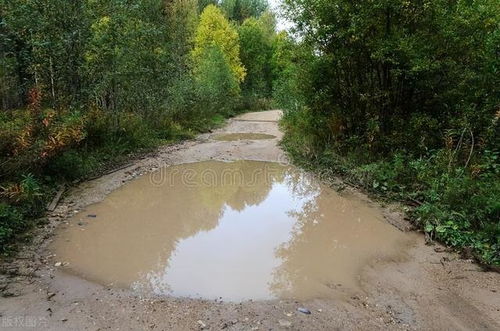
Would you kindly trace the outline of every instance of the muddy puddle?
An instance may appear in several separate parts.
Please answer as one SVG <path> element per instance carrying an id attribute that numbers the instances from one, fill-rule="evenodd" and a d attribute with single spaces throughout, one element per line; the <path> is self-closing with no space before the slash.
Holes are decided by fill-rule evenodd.
<path id="1" fill-rule="evenodd" d="M 259 140 L 272 139 L 276 138 L 276 136 L 268 134 L 258 133 L 229 133 L 227 134 L 219 134 L 212 137 L 212 139 L 222 141 L 228 141 L 249 140 Z"/>
<path id="2" fill-rule="evenodd" d="M 236 301 L 251 299 L 295 298 L 300 299 L 335 296 L 338 288 L 358 288 L 361 268 L 366 265 L 384 259 L 400 259 L 412 242 L 410 238 L 384 221 L 380 210 L 353 196 L 339 194 L 296 169 L 273 163 L 250 161 L 225 162 L 209 161 L 168 167 L 154 173 L 137 178 L 109 195 L 104 201 L 93 205 L 75 215 L 68 224 L 60 228 L 50 249 L 56 254 L 55 261 L 66 262 L 63 270 L 108 286 L 129 288 L 142 294 L 163 295 Z"/>

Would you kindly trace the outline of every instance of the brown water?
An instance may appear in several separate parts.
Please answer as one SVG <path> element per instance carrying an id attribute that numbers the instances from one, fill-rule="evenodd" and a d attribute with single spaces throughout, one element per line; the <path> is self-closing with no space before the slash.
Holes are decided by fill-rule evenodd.
<path id="1" fill-rule="evenodd" d="M 407 236 L 385 222 L 379 210 L 352 196 L 342 196 L 297 170 L 274 163 L 250 161 L 225 162 L 210 161 L 168 167 L 151 175 L 142 176 L 113 192 L 104 200 L 75 215 L 67 227 L 60 229 L 51 248 L 57 255 L 56 260 L 69 263 L 65 270 L 105 285 L 130 288 L 142 294 L 167 295 L 236 301 L 248 299 L 295 298 L 302 299 L 333 296 L 339 283 L 344 288 L 357 288 L 361 268 L 380 259 L 400 258 L 411 242 Z"/>
<path id="2" fill-rule="evenodd" d="M 229 133 L 227 134 L 223 134 L 215 135 L 213 138 L 214 140 L 225 141 L 251 140 L 257 140 L 272 139 L 276 138 L 276 136 L 268 134 L 258 133 Z"/>

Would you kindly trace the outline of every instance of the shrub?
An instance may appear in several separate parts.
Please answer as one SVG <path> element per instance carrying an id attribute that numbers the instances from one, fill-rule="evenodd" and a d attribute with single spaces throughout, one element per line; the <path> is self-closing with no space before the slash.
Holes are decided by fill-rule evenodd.
<path id="1" fill-rule="evenodd" d="M 14 207 L 3 202 L 0 202 L 0 252 L 4 253 L 7 248 L 7 244 L 10 243 L 16 234 L 25 230 L 26 226 L 26 222 L 24 216 L 20 213 L 18 209 Z"/>
<path id="2" fill-rule="evenodd" d="M 285 88 L 275 87 L 275 96 L 287 109 L 282 123 L 285 133 L 283 143 L 294 158 L 316 168 L 337 172 L 373 193 L 402 200 L 416 206 L 411 215 L 414 221 L 433 236 L 453 247 L 471 247 L 478 258 L 488 263 L 499 264 L 499 225 L 500 177 L 498 169 L 499 141 L 498 42 L 500 35 L 498 27 L 500 12 L 495 1 L 444 1 L 405 2 L 397 1 L 354 2 L 343 0 L 285 0 L 290 16 L 296 21 L 301 42 L 277 37 L 275 59 L 279 80 Z M 287 90 L 297 92 L 303 102 L 295 104 L 286 100 Z M 290 48 L 297 51 L 306 62 L 290 55 Z"/>
<path id="3" fill-rule="evenodd" d="M 234 108 L 235 101 L 239 94 L 239 87 L 238 82 L 232 71 L 221 50 L 217 46 L 213 46 L 206 49 L 203 57 L 200 61 L 196 73 L 196 88 L 199 105 L 206 117 L 210 117 L 218 113 L 222 114 L 226 116 L 231 115 Z"/>

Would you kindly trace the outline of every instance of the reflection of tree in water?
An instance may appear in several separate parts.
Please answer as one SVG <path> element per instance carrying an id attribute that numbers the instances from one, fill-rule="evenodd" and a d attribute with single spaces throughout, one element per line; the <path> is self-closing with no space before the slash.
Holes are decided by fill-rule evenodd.
<path id="1" fill-rule="evenodd" d="M 77 226 L 71 227 L 67 230 L 58 253 L 59 257 L 69 262 L 73 270 L 92 280 L 107 282 L 111 279 L 118 286 L 128 286 L 140 279 L 145 279 L 152 270 L 159 272 L 164 270 L 172 253 L 179 242 L 196 234 L 201 231 L 209 231 L 215 228 L 227 207 L 240 211 L 248 206 L 259 204 L 266 198 L 274 182 L 283 181 L 283 167 L 261 162 L 243 161 L 230 163 L 210 161 L 169 167 L 166 172 L 178 171 L 179 175 L 172 175 L 172 182 L 157 186 L 152 185 L 149 176 L 140 177 L 112 193 L 103 201 L 87 208 L 85 212 L 75 216 L 74 224 L 87 214 L 95 214 L 99 216 L 84 228 Z M 274 171 L 268 180 L 258 177 L 248 183 L 226 181 L 214 186 L 196 182 L 201 177 L 194 175 L 194 185 L 186 185 L 181 175 L 188 168 L 198 175 L 209 168 L 218 176 L 225 170 L 232 172 L 239 171 L 244 175 L 245 181 L 252 179 L 252 173 L 266 166 L 271 167 Z"/>
<path id="2" fill-rule="evenodd" d="M 216 228 L 227 206 L 239 212 L 250 206 L 257 205 L 266 199 L 274 183 L 283 181 L 285 168 L 277 164 L 252 161 L 220 162 L 210 161 L 178 166 L 188 168 L 195 174 L 191 179 L 189 187 L 183 185 L 182 168 L 178 175 L 172 177 L 172 186 L 169 195 L 164 197 L 165 204 L 163 209 L 172 211 L 168 222 L 171 226 L 169 230 L 168 240 L 163 241 L 155 268 L 145 269 L 140 278 L 148 280 L 135 284 L 136 287 L 149 284 L 154 292 L 168 293 L 168 284 L 164 282 L 162 275 L 167 268 L 170 257 L 178 242 L 195 235 L 200 231 L 209 231 Z"/>
<path id="3" fill-rule="evenodd" d="M 273 261 L 270 269 L 277 265 L 269 285 L 275 296 L 283 297 L 314 293 L 323 294 L 332 282 L 351 285 L 360 266 L 371 258 L 394 249 L 395 238 L 400 238 L 391 232 L 392 228 L 376 220 L 382 216 L 359 200 L 344 198 L 300 172 L 277 164 L 247 161 L 228 163 L 211 161 L 172 167 L 165 170 L 172 173 L 171 182 L 158 186 L 153 185 L 147 176 L 141 177 L 109 195 L 103 202 L 90 207 L 84 212 L 99 216 L 83 228 L 78 226 L 70 227 L 62 240 L 61 248 L 57 250 L 58 258 L 69 262 L 72 269 L 93 280 L 107 283 L 111 281 L 118 286 L 133 286 L 150 292 L 167 293 L 169 289 L 164 277 L 178 245 L 186 239 L 215 229 L 226 211 L 226 216 L 238 214 L 246 208 L 261 204 L 273 189 L 272 199 L 265 206 L 280 214 L 285 210 L 289 217 L 270 223 L 269 229 L 278 229 L 278 238 L 267 230 L 267 243 L 270 252 L 281 242 L 288 241 L 277 248 L 269 261 Z M 217 182 L 202 182 L 200 175 L 209 168 Z M 181 175 L 185 169 L 194 173 L 188 185 Z M 246 214 L 247 226 L 253 227 L 253 215 Z M 221 180 L 221 173 L 228 173 L 232 179 Z M 79 214 L 73 223 L 77 223 L 83 215 Z M 225 217 L 229 225 L 233 219 Z M 231 231 L 239 231 L 235 226 Z"/>
<path id="4" fill-rule="evenodd" d="M 284 177 L 284 181 L 288 188 L 288 190 L 293 196 L 297 198 L 310 200 L 314 197 L 318 195 L 319 191 L 319 186 L 317 182 L 312 175 L 311 175 L 292 167 L 288 167 L 286 171 L 286 176 Z"/>
<path id="5" fill-rule="evenodd" d="M 309 202 L 319 194 L 320 187 L 312 178 L 303 172 L 291 167 L 285 167 L 278 164 L 249 161 L 238 161 L 233 163 L 215 162 L 210 163 L 209 168 L 211 172 L 208 177 L 202 178 L 207 165 L 203 163 L 197 163 L 188 166 L 197 174 L 192 180 L 197 183 L 195 190 L 190 190 L 190 199 L 200 205 L 189 213 L 193 213 L 198 209 L 211 211 L 211 213 L 219 216 L 203 220 L 203 228 L 199 224 L 200 218 L 187 217 L 183 223 L 188 222 L 192 224 L 191 231 L 187 234 L 177 237 L 179 241 L 194 235 L 201 229 L 209 231 L 217 226 L 227 206 L 236 211 L 241 211 L 248 207 L 258 205 L 266 199 L 274 183 L 284 183 L 287 188 L 287 194 L 292 194 L 298 201 L 298 207 L 306 203 L 307 209 L 316 205 Z M 165 263 L 175 247 L 166 251 L 165 257 L 161 258 L 161 264 L 157 270 L 146 275 L 149 284 L 153 286 L 156 293 L 165 293 L 168 288 L 168 284 L 163 274 L 168 267 Z M 296 218 L 301 210 L 297 211 L 293 210 L 288 212 Z M 300 223 L 294 226 L 300 231 Z M 174 187 L 180 184 L 174 181 Z"/>
<path id="6" fill-rule="evenodd" d="M 282 264 L 274 271 L 270 289 L 276 297 L 304 297 L 328 295 L 332 285 L 341 284 L 348 287 L 357 287 L 360 268 L 372 259 L 393 254 L 397 254 L 403 237 L 400 233 L 389 225 L 381 221 L 382 215 L 378 210 L 369 206 L 364 202 L 353 197 L 343 197 L 324 185 L 311 185 L 312 188 L 317 190 L 316 196 L 302 205 L 301 210 L 289 214 L 295 217 L 297 222 L 292 234 L 291 240 L 277 248 L 276 255 L 282 260 Z"/>
<path id="7" fill-rule="evenodd" d="M 283 182 L 285 168 L 277 164 L 254 161 L 237 161 L 232 163 L 218 162 L 213 162 L 210 166 L 211 173 L 203 179 L 201 184 L 202 188 L 198 192 L 200 195 L 199 199 L 203 205 L 223 211 L 225 204 L 238 212 L 249 206 L 260 204 L 267 196 L 274 182 Z M 196 173 L 202 176 L 207 174 L 204 164 L 201 163 L 197 165 Z"/>

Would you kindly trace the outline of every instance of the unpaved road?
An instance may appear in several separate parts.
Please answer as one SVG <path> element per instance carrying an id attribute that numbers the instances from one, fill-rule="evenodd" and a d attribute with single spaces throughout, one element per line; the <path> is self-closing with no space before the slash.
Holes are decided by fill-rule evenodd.
<path id="1" fill-rule="evenodd" d="M 286 157 L 277 145 L 281 136 L 277 124 L 279 110 L 255 113 L 248 113 L 231 120 L 224 128 L 178 145 L 160 148 L 156 153 L 135 161 L 131 166 L 77 186 L 68 191 L 56 210 L 48 216 L 50 222 L 44 227 L 36 230 L 33 244 L 23 250 L 14 261 L 4 261 L 0 286 L 3 296 L 0 300 L 0 329 L 77 330 L 213 330 L 279 330 L 283 329 L 302 330 L 372 330 L 377 329 L 432 330 L 500 330 L 500 274 L 484 271 L 471 261 L 447 252 L 438 244 L 426 245 L 422 234 L 408 234 L 418 237 L 414 246 L 410 248 L 406 258 L 398 261 L 374 261 L 361 271 L 360 288 L 356 293 L 346 292 L 337 299 L 317 299 L 299 302 L 292 300 L 251 301 L 236 303 L 165 297 L 157 298 L 142 298 L 130 291 L 102 286 L 65 273 L 55 266 L 47 247 L 53 238 L 53 230 L 68 219 L 74 212 L 102 199 L 109 193 L 135 177 L 167 165 L 208 160 L 237 160 L 241 159 L 286 162 Z M 212 139 L 217 133 L 270 133 L 278 138 L 270 140 L 221 141 Z M 403 231 L 410 227 L 395 208 L 383 207 L 387 221 Z M 297 311 L 297 307 L 307 307 L 313 313 L 307 316 Z M 373 204 L 359 192 L 355 192 L 369 203 Z M 344 292 L 339 285 L 339 294 Z"/>

